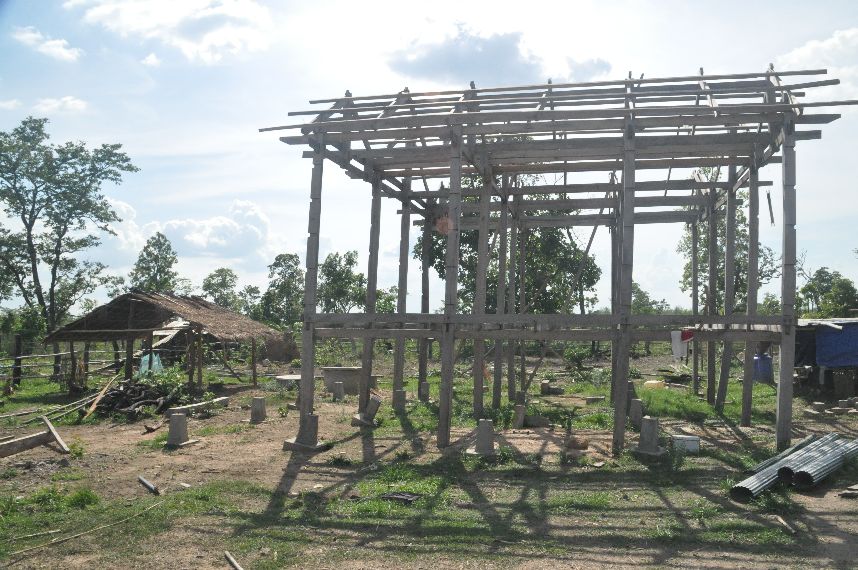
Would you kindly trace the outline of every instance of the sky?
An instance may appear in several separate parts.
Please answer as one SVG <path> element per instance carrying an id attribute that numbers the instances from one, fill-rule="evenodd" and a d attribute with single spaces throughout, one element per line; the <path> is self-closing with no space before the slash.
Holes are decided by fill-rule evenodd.
<path id="1" fill-rule="evenodd" d="M 114 273 L 127 275 L 146 239 L 159 230 L 167 235 L 179 254 L 178 272 L 196 283 L 217 267 L 232 267 L 242 284 L 266 284 L 267 266 L 279 252 L 305 253 L 310 167 L 300 148 L 279 143 L 280 133 L 259 133 L 258 128 L 296 122 L 286 113 L 310 108 L 309 99 L 365 94 L 466 88 L 471 80 L 481 87 L 527 83 L 621 79 L 628 75 L 652 77 L 716 73 L 761 72 L 772 62 L 776 69 L 827 68 L 842 84 L 818 90 L 819 100 L 858 99 L 858 1 L 698 2 L 659 1 L 471 2 L 353 2 L 265 2 L 253 0 L 79 0 L 35 2 L 0 0 L 0 131 L 9 131 L 27 116 L 49 117 L 52 141 L 83 140 L 89 144 L 120 143 L 140 171 L 126 176 L 122 185 L 105 187 L 105 193 L 122 219 L 89 257 L 107 264 Z M 806 253 L 806 269 L 828 266 L 858 281 L 855 183 L 852 169 L 858 109 L 846 107 L 840 120 L 823 127 L 823 139 L 797 143 L 798 249 Z M 320 254 L 356 249 L 365 272 L 369 238 L 370 185 L 347 178 L 330 162 L 325 168 Z M 683 263 L 676 251 L 681 225 L 640 225 L 636 231 L 634 279 L 653 296 L 674 305 L 690 306 L 689 295 L 678 288 Z M 399 227 L 396 202 L 383 200 L 379 286 L 396 285 Z M 761 171 L 761 180 L 770 180 L 776 225 L 761 222 L 761 242 L 780 251 L 780 165 L 770 165 Z M 610 266 L 608 233 L 602 228 L 592 250 L 606 277 Z M 419 263 L 410 262 L 408 308 L 419 311 Z M 609 304 L 610 286 L 605 276 L 597 286 L 598 305 Z M 432 307 L 442 304 L 443 286 L 432 276 Z"/>

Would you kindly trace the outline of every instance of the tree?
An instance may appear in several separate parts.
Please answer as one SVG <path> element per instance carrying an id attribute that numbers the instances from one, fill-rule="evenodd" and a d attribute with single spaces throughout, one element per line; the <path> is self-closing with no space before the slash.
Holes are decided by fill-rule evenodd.
<path id="1" fill-rule="evenodd" d="M 168 238 L 160 232 L 156 232 L 153 236 L 149 238 L 141 251 L 129 276 L 132 288 L 150 292 L 171 292 L 176 291 L 181 283 L 178 274 L 173 268 L 179 259 Z"/>
<path id="2" fill-rule="evenodd" d="M 826 318 L 854 316 L 853 311 L 858 309 L 858 293 L 853 282 L 836 271 L 832 271 L 824 267 L 815 271 L 809 278 L 806 284 L 800 289 L 798 303 L 800 312 L 807 317 L 815 317 Z"/>
<path id="3" fill-rule="evenodd" d="M 781 313 L 781 301 L 779 297 L 772 293 L 766 292 L 763 299 L 758 306 L 758 313 L 761 315 L 773 316 Z"/>
<path id="4" fill-rule="evenodd" d="M 83 259 L 85 252 L 101 243 L 99 232 L 114 234 L 109 225 L 120 219 L 101 191 L 105 183 L 121 184 L 123 173 L 138 171 L 118 144 L 106 144 L 90 149 L 82 142 L 68 142 L 58 145 L 50 144 L 46 127 L 48 120 L 29 117 L 10 132 L 0 132 L 0 203 L 8 219 L 0 229 L 0 267 L 6 283 L 11 279 L 15 293 L 27 307 L 38 310 L 47 329 L 53 330 L 66 319 L 71 308 L 86 295 L 110 281 L 104 264 Z"/>
<path id="5" fill-rule="evenodd" d="M 272 264 L 268 266 L 269 270 L 269 284 L 259 303 L 262 317 L 265 321 L 279 326 L 289 326 L 302 319 L 303 305 L 304 273 L 300 266 L 300 261 L 298 255 L 285 253 L 276 256 Z M 250 300 L 254 292 L 245 288 L 245 299 Z"/>
<path id="6" fill-rule="evenodd" d="M 376 313 L 383 314 L 393 314 L 397 312 L 398 286 L 392 286 L 387 289 L 377 289 L 376 300 Z"/>
<path id="7" fill-rule="evenodd" d="M 218 268 L 204 278 L 202 285 L 202 290 L 205 296 L 220 306 L 232 310 L 238 310 L 240 303 L 239 296 L 236 292 L 238 277 L 234 271 L 228 268 Z"/>
<path id="8" fill-rule="evenodd" d="M 363 274 L 355 271 L 357 264 L 357 251 L 347 251 L 344 255 L 337 252 L 328 254 L 319 269 L 318 301 L 321 311 L 325 313 L 347 313 L 365 302 L 366 279 Z"/>
<path id="9" fill-rule="evenodd" d="M 261 300 L 261 292 L 259 287 L 252 285 L 246 285 L 238 294 L 238 306 L 240 311 L 247 316 L 255 320 L 263 320 L 262 309 L 260 302 Z"/>
<path id="10" fill-rule="evenodd" d="M 734 266 L 735 313 L 744 311 L 747 303 L 747 279 L 749 238 L 747 217 L 743 209 L 737 207 L 736 221 L 735 259 L 730 261 Z M 700 306 L 705 308 L 709 293 L 707 285 L 709 276 L 708 253 L 708 222 L 696 222 L 698 231 L 698 275 L 700 295 Z M 779 260 L 772 249 L 759 244 L 759 286 L 764 285 L 780 274 Z M 692 231 L 690 224 L 685 227 L 684 234 L 676 250 L 686 259 L 680 284 L 683 291 L 690 291 L 692 287 Z M 717 260 L 717 286 L 715 299 L 716 309 L 720 312 L 724 307 L 725 260 L 723 253 L 723 247 L 719 246 Z M 718 215 L 716 223 L 717 244 L 724 244 L 726 239 L 726 219 L 724 215 Z M 704 167 L 701 171 L 708 181 L 717 181 L 720 177 L 718 170 Z M 747 201 L 747 191 L 738 191 L 737 200 Z"/>
<path id="11" fill-rule="evenodd" d="M 637 282 L 632 282 L 632 299 L 631 310 L 632 314 L 661 314 L 666 312 L 670 308 L 668 303 L 663 299 L 659 301 L 652 298 L 649 293 L 642 289 Z"/>
<path id="12" fill-rule="evenodd" d="M 583 314 L 598 301 L 594 290 L 602 272 L 591 255 L 586 256 L 569 230 L 554 228 L 535 228 L 518 232 L 518 241 L 524 240 L 526 261 L 525 270 L 526 312 L 550 314 L 579 312 Z M 458 310 L 464 314 L 472 310 L 476 288 L 476 269 L 478 260 L 479 232 L 475 230 L 461 231 L 460 242 L 460 260 L 458 276 L 459 294 Z M 499 242 L 497 230 L 490 230 L 486 287 L 487 313 L 495 312 L 498 275 Z M 445 279 L 446 236 L 432 231 L 429 262 L 441 279 Z M 466 177 L 461 180 L 463 188 L 478 189 L 483 183 L 481 177 Z M 419 239 L 412 252 L 414 259 L 422 259 L 422 245 Z M 536 183 L 532 178 L 522 178 L 521 183 L 525 185 Z M 465 197 L 464 201 L 471 204 L 478 203 L 476 197 Z M 573 282 L 580 268 L 581 276 L 577 284 Z M 564 197 L 564 195 L 551 194 L 540 197 Z M 527 213 L 537 213 L 537 210 L 528 209 Z M 516 266 L 519 261 L 518 250 L 516 256 Z M 516 283 L 516 289 L 520 289 L 520 283 Z M 516 305 L 519 297 L 516 293 Z"/>

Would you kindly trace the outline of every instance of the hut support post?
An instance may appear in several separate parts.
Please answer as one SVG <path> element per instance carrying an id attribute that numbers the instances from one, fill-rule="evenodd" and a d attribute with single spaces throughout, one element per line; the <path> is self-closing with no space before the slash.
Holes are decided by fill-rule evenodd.
<path id="1" fill-rule="evenodd" d="M 749 203 L 748 207 L 749 229 L 748 271 L 747 280 L 747 315 L 752 316 L 757 314 L 759 275 L 758 257 L 759 253 L 759 208 L 758 171 L 755 164 L 750 170 L 749 185 Z M 754 356 L 756 346 L 754 342 L 748 340 L 745 344 L 745 353 L 742 396 L 742 407 L 740 421 L 740 425 L 744 427 L 750 427 L 753 401 L 753 381 Z"/>
<path id="2" fill-rule="evenodd" d="M 707 316 L 715 316 L 717 312 L 717 233 L 716 189 L 712 188 L 709 193 L 709 200 L 707 220 L 708 278 L 708 285 L 706 295 Z M 711 404 L 715 403 L 716 388 L 715 384 L 716 366 L 716 341 L 708 341 L 707 346 L 707 402 Z"/>
<path id="3" fill-rule="evenodd" d="M 629 358 L 631 343 L 631 332 L 629 323 L 631 310 L 633 274 L 635 184 L 635 159 L 636 155 L 634 126 L 630 121 L 626 127 L 624 142 L 622 205 L 621 209 L 622 237 L 622 256 L 620 262 L 619 298 L 620 320 L 617 360 L 618 365 L 613 375 L 614 393 L 614 428 L 612 446 L 612 453 L 617 456 L 622 452 L 624 445 L 627 409 Z"/>
<path id="4" fill-rule="evenodd" d="M 19 386 L 21 382 L 22 372 L 22 362 L 23 346 L 21 334 L 16 334 L 14 337 L 14 347 L 12 375 L 12 383 L 13 387 Z"/>
<path id="5" fill-rule="evenodd" d="M 488 227 L 489 209 L 491 198 L 491 168 L 486 168 L 483 183 L 480 191 L 479 208 L 478 250 L 475 283 L 474 305 L 472 311 L 473 315 L 484 315 L 486 311 L 486 295 L 489 232 Z M 484 404 L 485 356 L 485 339 L 474 339 L 473 384 L 473 415 L 478 419 L 482 417 Z"/>
<path id="6" fill-rule="evenodd" d="M 198 387 L 202 389 L 203 383 L 204 354 L 203 330 L 201 327 L 197 329 L 197 348 L 196 353 L 197 361 L 196 365 L 197 383 Z"/>
<path id="7" fill-rule="evenodd" d="M 693 222 L 690 227 L 691 231 L 692 249 L 692 265 L 691 269 L 692 273 L 692 316 L 699 316 L 699 265 L 698 261 L 699 249 L 699 232 L 697 223 Z M 699 342 L 696 338 L 692 340 L 692 356 L 693 360 L 692 367 L 692 382 L 693 394 L 696 396 L 699 392 L 700 385 L 699 374 L 699 367 L 700 363 L 699 352 Z"/>
<path id="8" fill-rule="evenodd" d="M 736 238 L 736 216 L 737 212 L 736 193 L 733 186 L 736 180 L 736 166 L 730 166 L 728 180 L 730 187 L 727 191 L 727 206 L 725 228 L 724 314 L 728 317 L 733 314 L 735 299 L 735 280 L 736 252 L 735 244 Z M 727 393 L 732 355 L 732 343 L 725 338 L 722 352 L 719 382 L 717 392 L 715 410 L 722 414 Z"/>
<path id="9" fill-rule="evenodd" d="M 795 349 L 796 246 L 796 201 L 795 178 L 796 168 L 794 123 L 788 119 L 784 125 L 784 140 L 782 149 L 783 213 L 782 264 L 782 315 L 783 319 L 780 352 L 779 381 L 777 391 L 776 436 L 777 449 L 782 450 L 789 446 L 791 438 L 793 384 Z"/>
<path id="10" fill-rule="evenodd" d="M 134 347 L 135 339 L 130 336 L 126 338 L 125 353 L 125 357 L 124 378 L 127 380 L 131 379 L 133 375 L 133 361 Z"/>
<path id="11" fill-rule="evenodd" d="M 518 234 L 517 221 L 517 205 L 520 200 L 520 196 L 516 196 L 514 200 L 510 232 L 509 251 L 509 258 L 507 284 L 507 313 L 512 314 L 516 313 L 515 297 L 516 281 L 516 257 Z M 518 344 L 511 338 L 507 343 L 507 371 L 508 375 L 507 386 L 508 400 L 511 402 L 515 401 L 516 393 L 515 348 Z"/>
<path id="12" fill-rule="evenodd" d="M 397 291 L 397 313 L 403 316 L 406 312 L 406 307 L 408 284 L 409 240 L 410 236 L 411 216 L 410 200 L 406 195 L 402 201 L 401 226 L 400 230 L 399 259 Z M 393 391 L 402 390 L 404 386 L 405 354 L 406 340 L 403 336 L 395 339 L 394 354 Z"/>
<path id="13" fill-rule="evenodd" d="M 501 206 L 500 237 L 498 260 L 498 279 L 496 297 L 496 314 L 504 314 L 508 311 L 505 304 L 506 290 L 506 265 L 508 241 L 507 231 L 508 219 L 508 200 L 503 197 Z M 503 351 L 504 343 L 502 339 L 497 339 L 494 344 L 494 355 L 492 405 L 492 409 L 499 409 L 501 404 L 503 385 Z M 503 185 L 506 189 L 508 177 L 504 176 Z"/>
<path id="14" fill-rule="evenodd" d="M 437 444 L 439 448 L 446 448 L 450 443 L 450 429 L 454 372 L 454 353 L 455 331 L 451 318 L 456 314 L 458 295 L 458 278 L 461 205 L 461 176 L 462 156 L 461 152 L 462 128 L 458 126 L 453 128 L 451 135 L 450 158 L 450 184 L 448 196 L 448 213 L 449 219 L 445 265 L 445 298 L 443 331 L 441 337 L 441 375 L 439 417 Z"/>
<path id="15" fill-rule="evenodd" d="M 74 391 L 77 385 L 77 359 L 73 342 L 69 342 L 70 369 L 69 378 L 69 392 Z"/>
<path id="16" fill-rule="evenodd" d="M 519 270 L 518 278 L 519 286 L 519 313 L 523 314 L 527 312 L 526 301 L 526 247 L 528 236 L 528 232 L 525 227 L 521 227 L 519 231 L 518 242 L 519 250 L 518 256 Z M 519 344 L 520 356 L 519 382 L 521 391 L 525 391 L 527 382 L 526 365 L 526 340 L 521 340 Z"/>
<path id="17" fill-rule="evenodd" d="M 313 168 L 311 178 L 310 201 L 306 258 L 305 286 L 304 290 L 301 365 L 301 375 L 298 400 L 300 414 L 299 431 L 296 440 L 312 445 L 317 444 L 317 426 L 311 426 L 309 419 L 313 412 L 314 389 L 315 337 L 315 327 L 313 320 L 315 315 L 318 271 L 320 218 L 324 159 L 323 152 L 325 147 L 323 135 L 313 155 Z"/>
<path id="18" fill-rule="evenodd" d="M 427 214 L 423 222 L 421 241 L 421 313 L 425 314 L 429 314 L 429 256 L 431 249 L 432 238 L 431 231 L 431 221 Z M 421 337 L 418 341 L 418 395 L 423 395 L 428 397 L 428 390 L 420 388 L 428 383 L 427 375 L 428 369 L 428 347 L 430 340 Z"/>
<path id="19" fill-rule="evenodd" d="M 372 187 L 371 218 L 370 233 L 365 310 L 366 314 L 374 314 L 376 310 L 378 259 L 380 223 L 381 178 L 375 175 L 371 181 Z M 363 413 L 369 401 L 373 358 L 374 339 L 370 337 L 363 338 L 362 369 L 359 393 L 359 413 Z"/>
<path id="20" fill-rule="evenodd" d="M 83 358 L 83 370 L 82 385 L 86 387 L 89 375 L 90 369 L 90 355 L 91 343 L 87 341 L 84 343 Z"/>
<path id="21" fill-rule="evenodd" d="M 254 338 L 251 338 L 251 374 L 252 384 L 255 388 L 258 384 L 257 373 L 257 344 L 255 336 Z"/>

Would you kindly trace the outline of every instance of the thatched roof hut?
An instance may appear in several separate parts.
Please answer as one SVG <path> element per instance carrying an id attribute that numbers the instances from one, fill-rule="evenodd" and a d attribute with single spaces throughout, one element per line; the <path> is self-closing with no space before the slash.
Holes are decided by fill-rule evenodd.
<path id="1" fill-rule="evenodd" d="M 179 325 L 188 330 L 201 330 L 220 341 L 274 340 L 283 338 L 283 333 L 247 317 L 229 310 L 197 296 L 183 296 L 165 293 L 147 293 L 134 291 L 117 297 L 109 302 L 96 308 L 87 314 L 49 334 L 45 339 L 46 343 L 66 341 L 106 341 L 145 337 L 180 319 L 188 323 Z"/>

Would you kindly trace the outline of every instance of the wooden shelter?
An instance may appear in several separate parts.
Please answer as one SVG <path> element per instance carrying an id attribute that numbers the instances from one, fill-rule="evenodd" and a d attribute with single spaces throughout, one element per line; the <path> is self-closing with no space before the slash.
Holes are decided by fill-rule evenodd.
<path id="1" fill-rule="evenodd" d="M 781 344 L 781 367 L 777 409 L 777 446 L 783 448 L 790 442 L 795 316 L 796 209 L 795 142 L 821 138 L 814 126 L 834 122 L 840 115 L 816 112 L 817 108 L 857 103 L 853 101 L 801 102 L 810 89 L 839 84 L 837 79 L 815 79 L 827 70 L 775 71 L 771 68 L 759 73 L 687 76 L 576 83 L 483 88 L 420 93 L 407 90 L 381 95 L 333 97 L 309 102 L 322 107 L 290 114 L 310 117 L 309 122 L 260 129 L 294 131 L 280 141 L 310 147 L 302 156 L 312 159 L 304 305 L 299 444 L 316 446 L 317 417 L 313 414 L 313 363 L 316 339 L 330 337 L 395 338 L 394 391 L 403 388 L 404 339 L 420 339 L 420 385 L 426 384 L 425 338 L 441 341 L 440 417 L 437 439 L 439 447 L 449 446 L 455 339 L 474 339 L 474 415 L 483 416 L 485 342 L 495 342 L 494 403 L 499 402 L 505 353 L 508 396 L 515 397 L 514 343 L 529 340 L 603 340 L 612 342 L 615 454 L 624 449 L 630 345 L 639 340 L 670 341 L 670 329 L 694 328 L 696 342 L 708 342 L 707 397 L 718 406 L 724 403 L 732 342 L 770 341 Z M 611 315 L 518 314 L 528 294 L 519 284 L 528 268 L 523 236 L 533 228 L 607 227 L 611 237 Z M 366 308 L 361 314 L 318 314 L 316 296 L 323 169 L 326 159 L 372 187 Z M 632 315 L 631 304 L 635 228 L 641 224 L 692 223 L 693 249 L 698 249 L 697 224 L 705 220 L 708 235 L 709 292 L 724 291 L 726 311 L 716 315 L 713 293 L 702 308 L 696 256 L 693 270 L 692 315 Z M 782 312 L 776 316 L 757 315 L 759 188 L 772 185 L 758 177 L 764 166 L 781 163 L 783 185 Z M 418 216 L 424 242 L 436 226 L 446 232 L 444 314 L 429 314 L 428 265 L 423 259 L 421 313 L 406 313 L 407 273 L 411 216 Z M 397 314 L 375 315 L 381 197 L 402 202 Z M 733 311 L 737 190 L 748 190 L 750 237 L 747 312 L 740 315 Z M 457 313 L 460 231 L 478 231 L 478 255 L 473 314 Z M 500 233 L 497 313 L 486 315 L 486 276 L 490 235 Z M 746 350 L 742 424 L 750 425 L 753 350 Z M 364 377 L 358 411 L 368 404 L 373 342 L 366 342 L 363 357 Z M 720 377 L 716 378 L 715 344 L 725 342 Z M 465 176 L 479 176 L 484 186 L 471 190 L 461 188 Z M 726 260 L 725 283 L 716 282 L 718 259 L 722 252 Z M 700 174 L 702 166 L 725 171 L 726 177 L 711 179 Z M 717 244 L 717 218 L 726 219 L 726 241 Z M 524 175 L 536 175 L 543 183 L 525 186 Z M 695 357 L 694 377 L 697 388 L 698 365 Z"/>
<path id="2" fill-rule="evenodd" d="M 70 342 L 71 354 L 75 354 L 73 342 L 110 341 L 125 340 L 125 376 L 131 378 L 135 340 L 143 338 L 147 350 L 151 350 L 155 344 L 153 338 L 157 331 L 180 330 L 187 338 L 190 381 L 196 369 L 198 382 L 202 383 L 202 336 L 206 335 L 221 342 L 250 341 L 252 346 L 252 360 L 255 365 L 257 340 L 273 340 L 282 338 L 282 333 L 242 315 L 229 310 L 197 296 L 184 296 L 167 293 L 150 293 L 135 291 L 119 296 L 72 322 L 50 333 L 45 339 L 45 343 Z M 251 366 L 254 383 L 256 379 L 255 366 Z"/>

